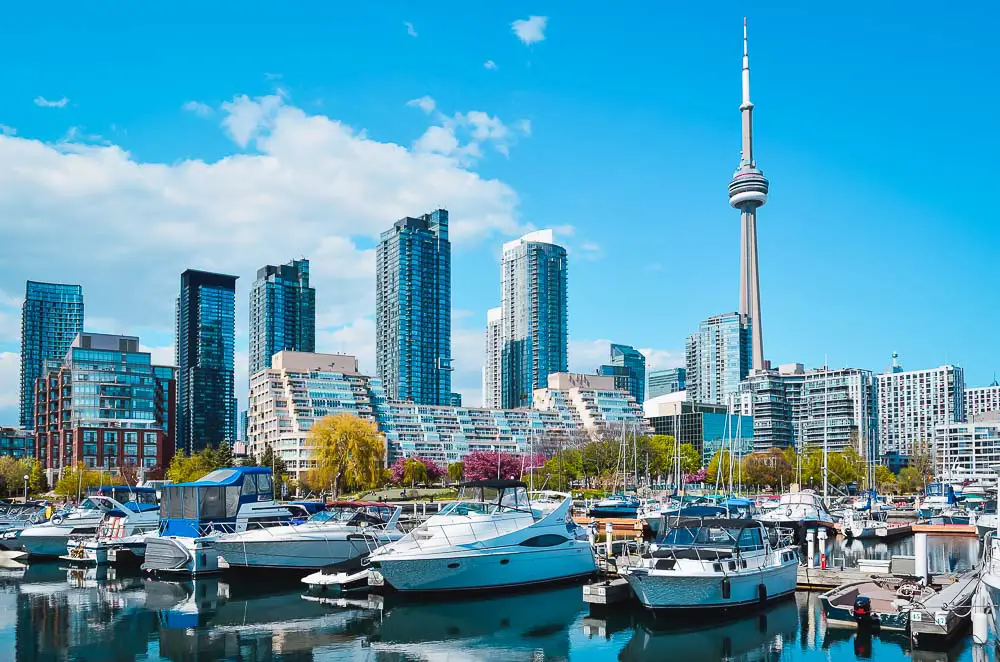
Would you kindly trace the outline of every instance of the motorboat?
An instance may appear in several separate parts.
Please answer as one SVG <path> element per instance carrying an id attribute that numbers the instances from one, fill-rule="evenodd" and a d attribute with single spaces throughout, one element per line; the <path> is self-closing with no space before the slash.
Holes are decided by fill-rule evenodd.
<path id="1" fill-rule="evenodd" d="M 0 508 L 0 536 L 12 531 L 11 537 L 15 537 L 20 530 L 30 526 L 43 523 L 46 519 L 46 509 L 40 505 L 30 504 L 25 505 L 17 504 L 6 504 Z M 4 547 L 2 539 L 0 539 L 0 548 Z"/>
<path id="2" fill-rule="evenodd" d="M 150 530 L 155 530 L 159 521 L 159 512 L 154 489 L 124 486 L 105 486 L 95 489 L 80 505 L 65 513 L 56 513 L 49 521 L 4 534 L 4 541 L 7 546 L 27 552 L 30 557 L 42 557 L 55 558 L 65 555 L 71 540 L 93 537 L 101 526 L 112 522 L 126 537 Z"/>
<path id="3" fill-rule="evenodd" d="M 770 531 L 758 520 L 716 518 L 678 518 L 660 523 L 663 531 L 644 553 L 619 558 L 618 573 L 625 578 L 642 605 L 652 610 L 711 609 L 728 610 L 755 606 L 792 595 L 795 591 L 799 558 L 789 530 Z"/>
<path id="4" fill-rule="evenodd" d="M 659 532 L 660 524 L 664 516 L 675 517 L 686 508 L 703 505 L 716 505 L 711 499 L 704 496 L 690 496 L 672 497 L 661 503 L 655 502 L 644 504 L 636 516 L 643 521 L 646 527 L 655 534 Z"/>
<path id="5" fill-rule="evenodd" d="M 636 518 L 639 511 L 642 506 L 641 501 L 635 496 L 620 494 L 616 494 L 600 500 L 591 506 L 588 511 L 588 516 L 598 518 Z"/>
<path id="6" fill-rule="evenodd" d="M 924 601 L 936 594 L 936 590 L 916 580 L 896 577 L 885 577 L 848 583 L 823 593 L 820 597 L 828 627 L 899 631 L 908 632 L 911 610 L 920 607 Z"/>
<path id="7" fill-rule="evenodd" d="M 948 507 L 934 513 L 929 519 L 930 523 L 936 525 L 968 525 L 972 522 L 973 514 L 969 510 L 959 507 Z"/>
<path id="8" fill-rule="evenodd" d="M 461 484 L 458 499 L 396 541 L 375 551 L 370 557 L 370 566 L 388 586 L 402 592 L 428 592 L 491 589 L 541 584 L 587 577 L 595 571 L 594 555 L 585 530 L 571 518 L 572 497 L 560 492 L 562 502 L 556 507 L 537 508 L 528 497 L 525 483 L 514 480 L 482 480 Z"/>
<path id="9" fill-rule="evenodd" d="M 945 510 L 956 506 L 957 500 L 953 486 L 945 482 L 935 482 L 926 484 L 923 497 L 915 501 L 915 507 L 919 518 L 930 518 L 938 515 Z"/>
<path id="10" fill-rule="evenodd" d="M 297 568 L 314 569 L 332 565 L 340 565 L 354 561 L 357 565 L 375 549 L 395 541 L 405 534 L 397 525 L 402 511 L 401 506 L 377 502 L 339 501 L 316 513 L 302 524 L 292 523 L 263 528 L 251 528 L 242 532 L 223 535 L 216 538 L 214 545 L 217 551 L 231 567 L 252 568 Z"/>
<path id="11" fill-rule="evenodd" d="M 308 515 L 303 507 L 275 502 L 273 494 L 272 470 L 268 467 L 235 467 L 214 470 L 196 482 L 163 485 L 162 490 L 162 518 L 157 532 L 147 537 L 143 570 L 159 574 L 196 575 L 220 571 L 219 555 L 214 543 L 220 536 L 283 523 L 299 517 L 303 519 Z"/>
<path id="12" fill-rule="evenodd" d="M 802 540 L 806 530 L 820 528 L 834 528 L 834 520 L 827 510 L 821 498 L 812 490 L 786 493 L 781 496 L 777 506 L 765 512 L 759 516 L 759 520 L 767 526 L 792 529 L 796 533 L 796 540 Z"/>
<path id="13" fill-rule="evenodd" d="M 840 530 L 847 539 L 863 539 L 888 538 L 907 533 L 911 530 L 910 525 L 903 522 L 889 521 L 884 518 L 874 519 L 871 514 L 847 509 L 844 514 L 839 524 Z"/>

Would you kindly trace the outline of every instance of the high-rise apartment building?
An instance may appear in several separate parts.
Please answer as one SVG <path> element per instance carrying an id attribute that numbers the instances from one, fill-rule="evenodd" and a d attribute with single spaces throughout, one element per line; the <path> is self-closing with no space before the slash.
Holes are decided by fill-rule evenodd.
<path id="1" fill-rule="evenodd" d="M 309 285 L 309 260 L 299 259 L 280 266 L 266 265 L 257 271 L 257 277 L 250 292 L 249 376 L 270 366 L 272 356 L 282 350 L 313 352 L 315 348 L 315 289 Z"/>
<path id="2" fill-rule="evenodd" d="M 725 406 L 690 402 L 681 397 L 658 400 L 648 400 L 644 405 L 644 413 L 655 434 L 674 436 L 680 444 L 691 444 L 700 454 L 703 465 L 707 465 L 717 451 L 730 449 L 738 458 L 750 454 L 754 449 L 754 423 L 752 417 L 731 411 Z"/>
<path id="3" fill-rule="evenodd" d="M 646 359 L 642 353 L 630 346 L 611 343 L 610 348 L 610 365 L 625 368 L 630 379 L 629 391 L 637 403 L 641 404 L 645 400 L 646 386 Z"/>
<path id="4" fill-rule="evenodd" d="M 16 459 L 29 458 L 34 457 L 34 449 L 33 436 L 31 431 L 19 428 L 7 427 L 0 427 L 0 457 L 11 457 Z"/>
<path id="5" fill-rule="evenodd" d="M 966 388 L 965 395 L 965 420 L 972 422 L 983 418 L 983 414 L 989 414 L 1000 412 L 1000 385 L 995 380 L 990 386 L 982 387 Z"/>
<path id="6" fill-rule="evenodd" d="M 76 335 L 83 331 L 84 309 L 82 290 L 80 285 L 50 283 L 27 281 L 22 313 L 20 392 L 20 426 L 25 429 L 34 429 L 34 406 L 35 380 L 43 374 L 45 360 L 61 361 L 69 349 Z"/>
<path id="7" fill-rule="evenodd" d="M 915 451 L 930 452 L 935 426 L 964 422 L 965 414 L 964 398 L 965 394 L 964 372 L 961 367 L 947 365 L 936 368 L 906 372 L 895 366 L 892 371 L 877 376 L 877 401 L 879 452 L 883 455 L 890 453 L 912 457 Z"/>
<path id="8" fill-rule="evenodd" d="M 533 389 L 547 387 L 548 375 L 568 370 L 567 295 L 567 254 L 565 248 L 555 244 L 552 230 L 540 230 L 504 244 L 502 253 L 501 318 L 503 343 L 501 362 L 501 403 L 504 408 L 527 407 L 531 403 Z"/>
<path id="9" fill-rule="evenodd" d="M 376 353 L 377 373 L 389 398 L 422 404 L 447 405 L 451 397 L 451 265 L 447 210 L 440 209 L 417 218 L 406 217 L 396 222 L 391 229 L 381 234 L 376 254 Z"/>
<path id="10" fill-rule="evenodd" d="M 86 467 L 113 470 L 130 465 L 143 469 L 150 478 L 162 476 L 174 453 L 177 409 L 176 394 L 176 368 L 152 365 L 150 352 L 140 351 L 138 337 L 90 333 L 80 333 L 61 361 L 47 361 L 47 372 L 36 379 L 34 455 L 51 475 L 81 463 Z"/>
<path id="11" fill-rule="evenodd" d="M 792 421 L 799 415 L 790 402 L 788 381 L 800 386 L 803 376 L 802 364 L 791 364 L 786 367 L 786 372 L 770 369 L 755 371 L 739 384 L 739 401 L 741 413 L 753 419 L 754 451 L 764 451 L 775 447 L 782 448 L 795 445 L 796 435 L 796 428 Z"/>
<path id="12" fill-rule="evenodd" d="M 653 432 L 644 417 L 642 404 L 636 402 L 628 391 L 616 388 L 614 377 L 563 372 L 549 374 L 545 388 L 534 390 L 532 407 L 536 410 L 562 412 L 570 420 L 578 421 L 583 429 L 603 437 L 619 437 L 623 434 L 645 436 Z"/>
<path id="13" fill-rule="evenodd" d="M 688 337 L 686 345 L 686 388 L 689 400 L 700 403 L 726 405 L 737 392 L 741 381 L 746 378 L 750 370 L 751 340 L 749 327 L 743 323 L 740 313 L 733 312 L 711 317 L 701 322 L 697 332 Z"/>
<path id="14" fill-rule="evenodd" d="M 983 481 L 991 485 L 995 484 L 997 477 L 996 467 L 1000 466 L 1000 412 L 981 413 L 976 421 L 942 424 L 935 427 L 934 434 L 934 463 L 935 471 L 949 482 L 958 483 L 965 481 Z"/>
<path id="15" fill-rule="evenodd" d="M 666 394 L 681 391 L 686 389 L 686 379 L 687 377 L 686 368 L 674 368 L 649 371 L 648 382 L 647 400 Z"/>
<path id="16" fill-rule="evenodd" d="M 238 277 L 189 269 L 182 273 L 180 295 L 177 301 L 175 354 L 178 365 L 179 416 L 177 446 L 188 453 L 194 453 L 206 447 L 236 441 L 238 425 L 234 378 L 235 309 L 235 288 Z"/>
<path id="17" fill-rule="evenodd" d="M 483 370 L 483 406 L 487 408 L 500 408 L 502 404 L 502 351 L 503 347 L 502 330 L 502 307 L 497 307 L 487 310 L 487 319 L 485 349 L 485 358 Z"/>

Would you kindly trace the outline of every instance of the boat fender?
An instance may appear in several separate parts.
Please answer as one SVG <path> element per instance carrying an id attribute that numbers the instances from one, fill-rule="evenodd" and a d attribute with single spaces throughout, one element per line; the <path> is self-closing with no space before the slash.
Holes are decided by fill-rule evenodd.
<path id="1" fill-rule="evenodd" d="M 722 598 L 727 600 L 730 599 L 731 591 L 731 583 L 729 577 L 724 577 L 721 582 L 721 586 Z"/>
<path id="2" fill-rule="evenodd" d="M 767 589 L 765 583 L 758 584 L 758 593 L 759 600 L 762 604 L 767 601 Z"/>

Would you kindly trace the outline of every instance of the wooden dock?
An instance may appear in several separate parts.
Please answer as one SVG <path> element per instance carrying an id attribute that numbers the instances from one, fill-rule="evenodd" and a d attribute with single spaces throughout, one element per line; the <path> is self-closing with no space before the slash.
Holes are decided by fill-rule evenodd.
<path id="1" fill-rule="evenodd" d="M 912 531 L 915 533 L 925 533 L 935 535 L 970 536 L 977 537 L 977 530 L 975 525 L 947 524 L 934 524 L 920 523 L 912 525 Z"/>
<path id="2" fill-rule="evenodd" d="M 631 532 L 642 531 L 645 526 L 645 521 L 633 518 L 595 518 L 584 516 L 574 516 L 573 520 L 578 524 L 585 527 L 596 521 L 598 528 L 597 532 L 599 537 L 603 535 L 606 523 L 610 522 L 615 532 Z"/>
<path id="3" fill-rule="evenodd" d="M 979 574 L 976 569 L 961 575 L 950 585 L 945 587 L 935 595 L 924 602 L 923 607 L 910 612 L 910 635 L 917 648 L 938 643 L 951 638 L 967 628 L 971 620 L 971 603 L 979 581 Z"/>
<path id="4" fill-rule="evenodd" d="M 856 568 L 830 568 L 824 569 L 799 566 L 797 576 L 797 589 L 802 590 L 827 590 L 838 587 L 846 583 L 864 581 L 869 580 L 877 576 L 887 576 L 886 571 L 876 572 L 863 571 Z M 955 583 L 956 579 L 955 575 L 947 574 L 932 575 L 930 583 L 936 585 L 943 585 Z"/>

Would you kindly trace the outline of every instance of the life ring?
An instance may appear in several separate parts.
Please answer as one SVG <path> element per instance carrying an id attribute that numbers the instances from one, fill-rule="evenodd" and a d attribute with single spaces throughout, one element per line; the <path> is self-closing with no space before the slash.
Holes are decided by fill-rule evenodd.
<path id="1" fill-rule="evenodd" d="M 56 525 L 60 524 L 62 523 L 64 519 L 64 515 L 60 514 L 56 514 L 50 519 L 50 523 Z"/>

